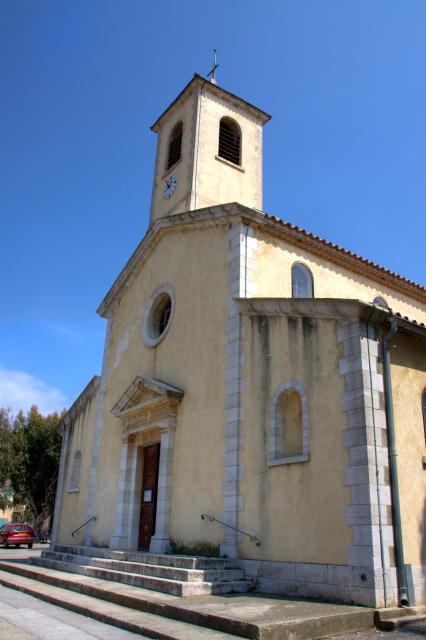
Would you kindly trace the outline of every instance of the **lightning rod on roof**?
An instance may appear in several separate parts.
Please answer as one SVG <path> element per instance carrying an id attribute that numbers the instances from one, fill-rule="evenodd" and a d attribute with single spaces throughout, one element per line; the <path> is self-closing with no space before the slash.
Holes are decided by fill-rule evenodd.
<path id="1" fill-rule="evenodd" d="M 213 65 L 211 71 L 207 74 L 207 78 L 211 77 L 210 78 L 211 83 L 216 85 L 217 84 L 216 75 L 216 69 L 217 69 L 219 65 L 217 64 L 216 59 L 217 49 L 213 48 Z"/>

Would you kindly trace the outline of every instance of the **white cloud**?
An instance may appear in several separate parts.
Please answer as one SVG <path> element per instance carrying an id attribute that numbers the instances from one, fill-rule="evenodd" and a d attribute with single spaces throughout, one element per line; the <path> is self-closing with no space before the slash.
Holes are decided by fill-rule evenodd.
<path id="1" fill-rule="evenodd" d="M 61 411 L 67 404 L 67 400 L 64 394 L 60 390 L 50 386 L 43 381 L 28 373 L 21 371 L 15 371 L 0 367 L 0 407 L 12 408 L 12 412 L 15 416 L 21 408 L 26 413 L 32 405 L 36 405 L 42 414 L 46 414 L 55 411 Z"/>
<path id="2" fill-rule="evenodd" d="M 58 335 L 67 338 L 74 338 L 79 337 L 79 333 L 64 324 L 53 322 L 49 322 L 48 325 L 51 330 Z"/>

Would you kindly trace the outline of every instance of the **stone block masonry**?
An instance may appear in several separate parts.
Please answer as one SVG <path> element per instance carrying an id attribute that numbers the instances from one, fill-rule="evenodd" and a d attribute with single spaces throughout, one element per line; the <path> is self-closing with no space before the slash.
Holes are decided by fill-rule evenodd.
<path id="1" fill-rule="evenodd" d="M 225 409 L 227 413 L 227 421 L 224 426 L 225 448 L 222 459 L 225 470 L 225 480 L 222 485 L 221 492 L 224 503 L 224 510 L 220 518 L 232 527 L 238 527 L 238 513 L 244 509 L 244 503 L 239 491 L 239 480 L 245 476 L 245 468 L 240 463 L 240 453 L 244 446 L 244 439 L 240 434 L 240 423 L 244 418 L 241 402 L 241 394 L 244 388 L 244 381 L 241 377 L 241 367 L 244 362 L 244 354 L 241 350 L 242 329 L 240 315 L 234 300 L 236 298 L 253 296 L 255 292 L 253 273 L 255 264 L 253 258 L 256 242 L 252 229 L 240 222 L 236 222 L 231 225 L 229 234 L 228 277 L 228 318 L 226 327 L 228 338 L 226 350 L 227 366 L 225 377 L 227 388 L 227 395 L 225 399 Z M 238 557 L 238 544 L 240 540 L 237 532 L 230 528 L 225 528 L 224 541 L 220 548 L 221 554 L 233 558 Z"/>
<path id="2" fill-rule="evenodd" d="M 346 470 L 345 484 L 351 488 L 352 501 L 346 510 L 346 521 L 352 528 L 352 543 L 347 553 L 347 562 L 358 579 L 352 595 L 356 603 L 380 607 L 397 604 L 397 592 L 396 571 L 392 564 L 394 542 L 391 515 L 391 499 L 389 481 L 388 456 L 383 391 L 383 376 L 379 359 L 380 347 L 374 328 L 365 323 L 356 321 L 343 324 L 338 331 L 338 339 L 343 348 L 343 355 L 339 363 L 339 370 L 345 381 L 345 391 L 341 399 L 341 405 L 346 417 L 346 427 L 343 432 L 343 447 L 348 451 L 348 466 Z M 349 594 L 351 585 L 346 585 Z"/>

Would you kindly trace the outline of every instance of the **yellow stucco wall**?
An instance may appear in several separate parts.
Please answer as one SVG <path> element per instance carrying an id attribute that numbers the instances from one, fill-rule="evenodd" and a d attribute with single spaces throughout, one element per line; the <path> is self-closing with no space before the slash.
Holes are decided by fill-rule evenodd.
<path id="1" fill-rule="evenodd" d="M 201 105 L 199 121 L 198 164 L 196 179 L 196 191 L 197 197 L 194 207 L 199 208 L 216 204 L 231 202 L 237 202 L 250 207 L 262 208 L 262 126 L 260 122 L 241 108 L 229 104 L 225 101 L 219 100 L 209 91 L 209 86 L 205 85 L 200 103 Z M 241 167 L 237 168 L 216 158 L 218 153 L 219 131 L 220 119 L 226 116 L 234 120 L 239 126 L 241 130 Z"/>
<path id="2" fill-rule="evenodd" d="M 243 108 L 224 100 L 220 100 L 211 92 L 209 83 L 205 83 L 200 93 L 195 89 L 190 92 L 184 101 L 175 106 L 164 120 L 159 134 L 154 179 L 151 213 L 151 221 L 176 213 L 229 202 L 238 202 L 250 207 L 262 208 L 262 123 Z M 219 126 L 222 117 L 231 117 L 241 128 L 241 164 L 239 168 L 218 158 Z M 181 120 L 183 124 L 181 159 L 166 172 L 170 134 L 174 127 Z M 164 199 L 163 192 L 165 181 L 171 174 L 177 178 L 177 188 L 170 199 Z"/>
<path id="3" fill-rule="evenodd" d="M 151 222 L 170 214 L 189 210 L 192 186 L 193 164 L 193 155 L 197 102 L 197 92 L 192 91 L 186 101 L 175 107 L 166 120 L 159 134 L 157 145 L 157 149 L 152 198 L 151 213 Z M 167 171 L 168 150 L 170 135 L 176 124 L 181 121 L 183 125 L 181 156 L 181 160 Z M 177 187 L 171 199 L 165 199 L 163 195 L 165 181 L 170 175 L 175 175 L 177 179 Z"/>
<path id="4" fill-rule="evenodd" d="M 104 401 L 103 426 L 97 473 L 95 512 L 98 518 L 91 531 L 95 544 L 107 545 L 115 525 L 115 503 L 118 490 L 119 464 L 121 445 L 121 422 L 110 413 L 112 408 L 137 375 L 157 378 L 182 389 L 185 395 L 178 409 L 173 477 L 172 538 L 188 543 L 206 540 L 219 543 L 221 534 L 201 520 L 201 512 L 211 510 L 220 513 L 224 507 L 220 489 L 224 472 L 222 462 L 224 443 L 223 438 L 225 385 L 224 381 L 227 307 L 226 308 L 228 232 L 227 226 L 191 229 L 187 232 L 173 231 L 162 236 L 157 245 L 115 308 L 111 328 L 111 343 L 106 362 L 106 391 Z M 142 317 L 149 298 L 155 289 L 167 281 L 174 287 L 176 301 L 174 314 L 166 337 L 154 348 L 146 347 L 141 336 Z"/>
<path id="5" fill-rule="evenodd" d="M 422 410 L 422 393 L 426 386 L 426 346 L 415 341 L 398 337 L 391 352 L 392 368 L 392 385 L 393 389 L 398 473 L 399 479 L 405 562 L 414 566 L 426 565 L 426 468 L 422 463 L 422 457 L 426 455 Z"/>
<path id="6" fill-rule="evenodd" d="M 314 281 L 314 297 L 319 298 L 349 298 L 358 299 L 365 302 L 372 302 L 377 295 L 383 297 L 392 310 L 417 321 L 426 323 L 426 312 L 425 305 L 396 291 L 346 269 L 325 259 L 309 253 L 308 251 L 267 235 L 260 230 L 256 230 L 257 245 L 255 246 L 253 259 L 255 260 L 254 280 L 256 288 L 254 295 L 258 297 L 291 297 L 291 268 L 293 263 L 299 261 L 304 263 L 312 272 Z"/>
<path id="7" fill-rule="evenodd" d="M 58 540 L 63 543 L 82 544 L 84 535 L 84 529 L 77 533 L 75 537 L 71 537 L 71 532 L 85 522 L 86 516 L 88 480 L 92 458 L 92 448 L 96 414 L 97 393 L 88 402 L 83 410 L 77 417 L 74 423 L 69 427 L 70 433 L 66 459 L 65 474 L 58 532 Z M 81 451 L 81 459 L 80 488 L 79 492 L 70 492 L 70 481 L 73 458 L 76 451 Z"/>
<path id="8" fill-rule="evenodd" d="M 346 551 L 352 540 L 351 528 L 345 524 L 345 508 L 351 501 L 350 489 L 344 486 L 347 452 L 342 445 L 342 432 L 347 422 L 340 406 L 340 397 L 344 390 L 343 378 L 338 373 L 339 350 L 336 335 L 336 323 L 331 320 L 288 319 L 281 317 L 244 317 L 246 363 L 243 370 L 245 385 L 242 396 L 244 417 L 240 427 L 245 444 L 240 459 L 245 468 L 245 478 L 239 482 L 245 508 L 239 515 L 239 525 L 243 530 L 251 532 L 261 539 L 263 545 L 259 550 L 252 542 L 244 541 L 242 548 L 242 557 L 297 562 L 346 564 Z M 302 384 L 308 399 L 311 450 L 310 461 L 268 467 L 269 433 L 271 399 L 278 386 L 291 379 L 296 379 Z"/>

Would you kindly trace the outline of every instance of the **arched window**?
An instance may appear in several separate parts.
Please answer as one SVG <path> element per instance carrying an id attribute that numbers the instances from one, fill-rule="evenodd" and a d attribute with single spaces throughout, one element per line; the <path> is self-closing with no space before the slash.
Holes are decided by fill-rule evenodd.
<path id="1" fill-rule="evenodd" d="M 295 263 L 292 267 L 292 298 L 313 298 L 313 279 L 310 271 L 303 263 Z"/>
<path id="2" fill-rule="evenodd" d="M 378 296 L 374 298 L 373 303 L 375 305 L 380 306 L 386 309 L 388 309 L 389 308 L 386 302 L 383 297 Z"/>
<path id="3" fill-rule="evenodd" d="M 223 117 L 220 122 L 219 135 L 219 144 L 218 155 L 223 158 L 237 165 L 240 165 L 241 159 L 241 132 L 237 123 L 230 118 L 226 117 Z"/>
<path id="4" fill-rule="evenodd" d="M 81 453 L 79 450 L 75 452 L 73 457 L 71 473 L 69 487 L 69 491 L 79 491 L 80 485 L 81 460 Z"/>
<path id="5" fill-rule="evenodd" d="M 309 431 L 307 397 L 302 386 L 297 380 L 290 380 L 278 387 L 272 399 L 269 445 L 269 464 L 274 465 L 305 461 L 309 459 Z"/>
<path id="6" fill-rule="evenodd" d="M 182 136 L 183 132 L 183 122 L 178 122 L 174 127 L 170 135 L 167 162 L 166 171 L 170 169 L 174 164 L 176 164 L 181 157 Z"/>
<path id="7" fill-rule="evenodd" d="M 423 422 L 425 438 L 425 445 L 426 443 L 426 387 L 423 391 L 422 396 L 422 406 L 423 418 Z"/>

